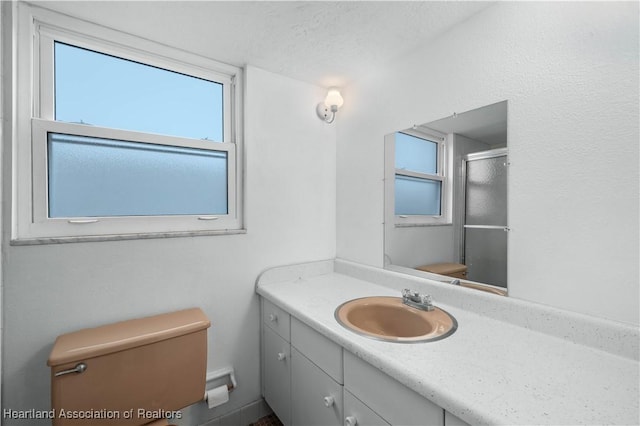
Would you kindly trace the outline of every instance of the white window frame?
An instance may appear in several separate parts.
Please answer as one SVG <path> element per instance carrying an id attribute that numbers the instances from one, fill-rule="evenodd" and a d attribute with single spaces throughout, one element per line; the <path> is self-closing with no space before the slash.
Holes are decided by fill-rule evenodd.
<path id="1" fill-rule="evenodd" d="M 451 145 L 452 136 L 433 131 L 426 132 L 418 128 L 404 130 L 390 134 L 385 137 L 385 221 L 393 223 L 395 227 L 431 226 L 438 225 L 452 225 L 452 200 L 453 196 L 452 177 L 453 164 L 451 160 L 452 154 Z M 395 215 L 395 183 L 396 175 L 432 180 L 441 182 L 441 211 L 439 215 Z M 435 174 L 420 173 L 396 168 L 395 155 L 395 137 L 396 133 L 402 133 L 432 142 L 437 143 L 437 170 Z"/>
<path id="2" fill-rule="evenodd" d="M 243 70 L 199 56 L 41 8 L 19 2 L 16 7 L 18 11 L 14 35 L 17 41 L 14 69 L 17 82 L 14 100 L 16 107 L 13 141 L 13 200 L 12 243 L 19 244 L 133 238 L 147 238 L 192 235 L 226 234 L 243 232 L 242 207 L 243 178 L 242 131 Z M 49 218 L 47 194 L 47 132 L 220 151 L 227 153 L 228 214 L 206 216 L 198 215 L 180 215 Z M 223 84 L 223 142 L 216 142 L 54 121 L 54 45 L 56 41 Z"/>

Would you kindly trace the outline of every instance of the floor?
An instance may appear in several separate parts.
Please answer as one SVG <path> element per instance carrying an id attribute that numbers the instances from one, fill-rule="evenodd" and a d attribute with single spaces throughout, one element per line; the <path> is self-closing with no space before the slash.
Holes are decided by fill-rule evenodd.
<path id="1" fill-rule="evenodd" d="M 256 422 L 251 425 L 252 426 L 283 426 L 282 422 L 279 420 L 275 414 L 271 414 L 269 415 L 261 418 Z"/>

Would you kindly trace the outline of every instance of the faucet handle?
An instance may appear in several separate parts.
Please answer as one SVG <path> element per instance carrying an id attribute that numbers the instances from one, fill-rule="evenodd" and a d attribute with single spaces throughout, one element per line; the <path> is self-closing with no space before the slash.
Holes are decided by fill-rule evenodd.
<path id="1" fill-rule="evenodd" d="M 420 294 L 421 303 L 429 307 L 431 307 L 433 304 L 433 299 L 431 295 L 426 294 L 422 294 L 421 296 Z"/>
<path id="2" fill-rule="evenodd" d="M 426 311 L 430 311 L 434 310 L 433 301 L 432 296 L 428 294 L 420 294 L 422 293 L 412 291 L 408 289 L 403 289 L 402 292 L 403 303 L 409 306 Z"/>

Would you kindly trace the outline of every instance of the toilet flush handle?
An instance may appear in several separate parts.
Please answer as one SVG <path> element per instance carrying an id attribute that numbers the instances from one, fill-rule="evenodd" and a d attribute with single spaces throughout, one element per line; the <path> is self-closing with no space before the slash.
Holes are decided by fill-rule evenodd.
<path id="1" fill-rule="evenodd" d="M 78 363 L 74 368 L 60 371 L 54 374 L 55 378 L 56 377 L 72 373 L 82 373 L 87 370 L 87 365 L 84 363 Z"/>

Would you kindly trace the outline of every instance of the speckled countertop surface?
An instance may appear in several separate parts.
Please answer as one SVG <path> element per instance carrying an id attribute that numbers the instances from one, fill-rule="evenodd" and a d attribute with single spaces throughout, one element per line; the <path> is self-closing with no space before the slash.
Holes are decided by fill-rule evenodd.
<path id="1" fill-rule="evenodd" d="M 513 312 L 531 310 L 530 316 L 563 321 L 563 312 L 550 309 L 548 315 L 541 306 L 464 289 L 445 287 L 441 284 L 340 261 L 326 261 L 274 269 L 262 274 L 257 283 L 257 292 L 330 339 L 466 422 L 473 424 L 529 425 L 533 424 L 570 425 L 639 424 L 639 365 L 637 355 L 638 329 L 615 323 L 585 321 L 584 325 L 602 334 L 615 335 L 614 343 L 603 336 L 595 343 L 586 338 L 586 344 L 560 328 L 547 335 L 546 330 L 513 324 L 508 318 Z M 355 298 L 380 295 L 400 296 L 397 288 L 408 285 L 413 289 L 433 293 L 435 304 L 451 313 L 458 320 L 458 331 L 444 340 L 418 344 L 401 344 L 378 341 L 358 335 L 340 326 L 334 318 L 334 310 L 342 303 Z M 581 319 L 567 312 L 567 324 L 581 336 Z M 491 305 L 492 315 L 479 314 L 473 307 L 478 305 Z M 610 346 L 615 349 L 607 352 L 597 346 Z M 506 311 L 501 319 L 500 310 Z"/>

